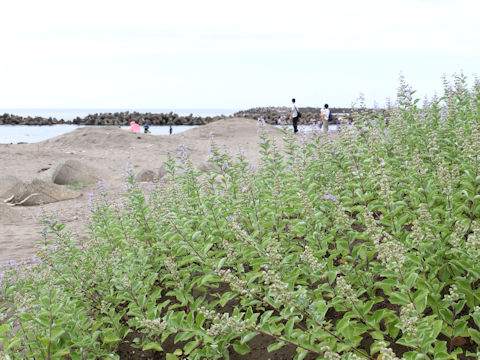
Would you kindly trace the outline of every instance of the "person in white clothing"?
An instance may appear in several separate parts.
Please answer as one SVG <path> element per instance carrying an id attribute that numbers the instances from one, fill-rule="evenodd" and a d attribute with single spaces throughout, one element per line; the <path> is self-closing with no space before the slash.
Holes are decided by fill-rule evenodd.
<path id="1" fill-rule="evenodd" d="M 298 121 L 299 113 L 295 103 L 295 98 L 293 98 L 292 101 L 292 109 L 290 117 L 290 121 L 291 120 L 293 125 L 294 133 L 297 133 L 298 131 L 297 124 L 298 126 Z"/>
<path id="2" fill-rule="evenodd" d="M 328 124 L 330 117 L 330 112 L 329 105 L 327 104 L 325 104 L 323 109 L 321 111 L 321 117 L 323 124 L 323 130 L 326 134 L 328 131 Z"/>

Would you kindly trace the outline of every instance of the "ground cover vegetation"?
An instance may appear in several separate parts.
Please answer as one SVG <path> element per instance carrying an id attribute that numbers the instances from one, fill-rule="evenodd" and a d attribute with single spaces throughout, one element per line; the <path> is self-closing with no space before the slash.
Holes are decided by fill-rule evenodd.
<path id="1" fill-rule="evenodd" d="M 401 79 L 397 102 L 384 111 L 355 114 L 355 122 L 341 126 L 337 137 L 324 137 L 317 130 L 297 136 L 285 130 L 283 149 L 269 136 L 260 120 L 258 130 L 263 162 L 255 169 L 241 153 L 233 154 L 212 139 L 211 171 L 202 175 L 194 167 L 184 146 L 167 163 L 168 174 L 159 185 L 143 191 L 135 182 L 132 170 L 128 170 L 124 200 L 112 200 L 104 183 L 91 199 L 92 215 L 88 241 L 78 243 L 53 217 L 46 219 L 40 250 L 35 261 L 27 266 L 4 266 L 0 289 L 0 342 L 4 342 L 1 358 L 12 359 L 128 359 L 128 353 L 167 359 L 254 359 L 252 344 L 259 338 L 270 339 L 263 358 L 272 357 L 282 349 L 290 349 L 290 359 L 475 359 L 479 355 L 480 335 L 480 82 L 468 87 L 463 74 L 445 81 L 445 95 L 420 103 L 408 85 Z"/>

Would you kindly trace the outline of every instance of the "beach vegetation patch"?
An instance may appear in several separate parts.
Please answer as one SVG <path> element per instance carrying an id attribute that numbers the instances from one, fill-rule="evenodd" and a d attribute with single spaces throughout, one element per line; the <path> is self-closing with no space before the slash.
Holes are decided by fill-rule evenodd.
<path id="1" fill-rule="evenodd" d="M 53 217 L 45 218 L 37 257 L 28 265 L 9 264 L 0 270 L 0 341 L 5 359 L 134 359 L 144 357 L 174 359 L 263 359 L 267 358 L 318 359 L 475 359 L 480 352 L 480 82 L 469 87 L 463 74 L 445 82 L 444 95 L 421 103 L 402 78 L 396 103 L 374 113 L 358 108 L 352 123 L 340 125 L 336 136 L 325 136 L 317 130 L 296 135 L 286 129 L 282 140 L 270 137 L 261 121 L 257 124 L 262 162 L 255 168 L 241 152 L 232 156 L 212 138 L 209 172 L 199 172 L 191 161 L 188 147 L 180 146 L 177 156 L 168 159 L 162 181 L 144 190 L 137 183 L 132 169 L 128 169 L 124 198 L 112 199 L 105 184 L 100 181 L 98 192 L 90 195 L 91 219 L 87 240 L 80 242 Z"/>

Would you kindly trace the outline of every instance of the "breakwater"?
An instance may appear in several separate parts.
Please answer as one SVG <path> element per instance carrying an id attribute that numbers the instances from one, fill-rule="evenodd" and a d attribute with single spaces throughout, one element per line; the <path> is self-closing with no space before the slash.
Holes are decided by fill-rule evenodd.
<path id="1" fill-rule="evenodd" d="M 0 125 L 55 125 L 59 124 L 80 125 L 113 125 L 120 126 L 129 125 L 132 120 L 140 124 L 159 125 L 203 125 L 207 123 L 225 118 L 226 116 L 202 117 L 190 115 L 186 116 L 181 116 L 172 112 L 168 113 L 149 113 L 131 112 L 127 111 L 125 112 L 101 113 L 90 114 L 84 117 L 77 117 L 71 120 L 58 119 L 54 117 L 38 117 L 22 116 L 11 114 L 6 114 L 0 115 Z"/>
<path id="2" fill-rule="evenodd" d="M 284 121 L 288 121 L 291 111 L 291 107 L 259 107 L 237 112 L 232 116 L 256 119 L 262 118 L 266 123 L 274 125 Z M 302 113 L 298 123 L 302 125 L 307 125 L 313 122 L 319 122 L 321 119 L 321 112 L 322 108 L 308 107 L 299 107 L 298 110 Z M 352 120 L 351 115 L 354 110 L 350 108 L 330 108 L 332 115 L 331 123 L 336 123 L 339 121 L 343 121 Z"/>
<path id="3" fill-rule="evenodd" d="M 54 117 L 37 117 L 15 115 L 6 113 L 0 116 L 0 125 L 56 125 L 60 124 L 79 125 L 113 125 L 120 126 L 129 125 L 132 120 L 140 124 L 159 125 L 202 125 L 225 118 L 234 117 L 239 117 L 256 119 L 263 118 L 267 124 L 277 124 L 288 120 L 290 113 L 290 108 L 284 107 L 259 107 L 236 112 L 234 115 L 228 116 L 224 115 L 203 117 L 190 115 L 186 116 L 181 116 L 173 112 L 167 113 L 160 113 L 120 112 L 98 113 L 88 115 L 84 117 L 77 117 L 71 120 L 58 119 Z M 302 114 L 300 120 L 300 124 L 309 124 L 313 121 L 319 121 L 321 108 L 305 107 L 298 108 Z M 332 108 L 332 123 L 350 119 L 351 109 L 343 108 Z"/>

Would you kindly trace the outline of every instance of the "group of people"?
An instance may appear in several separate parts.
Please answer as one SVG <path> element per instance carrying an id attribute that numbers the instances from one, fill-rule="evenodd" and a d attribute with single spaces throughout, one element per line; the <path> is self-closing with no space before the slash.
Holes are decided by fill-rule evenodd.
<path id="1" fill-rule="evenodd" d="M 141 126 L 134 121 L 131 121 L 130 124 L 129 131 L 139 133 L 141 130 Z M 146 134 L 150 133 L 150 129 L 149 131 L 150 126 L 146 123 L 143 125 L 144 131 L 145 135 Z M 171 135 L 173 131 L 172 125 L 170 125 L 169 130 L 169 134 Z"/>
<path id="2" fill-rule="evenodd" d="M 296 105 L 296 101 L 294 97 L 292 100 L 292 110 L 290 115 L 290 119 L 292 122 L 294 133 L 298 133 L 298 121 L 301 115 Z M 321 125 L 323 125 L 323 130 L 326 134 L 328 131 L 328 124 L 331 119 L 331 112 L 328 104 L 325 104 L 323 109 L 321 111 Z"/>

